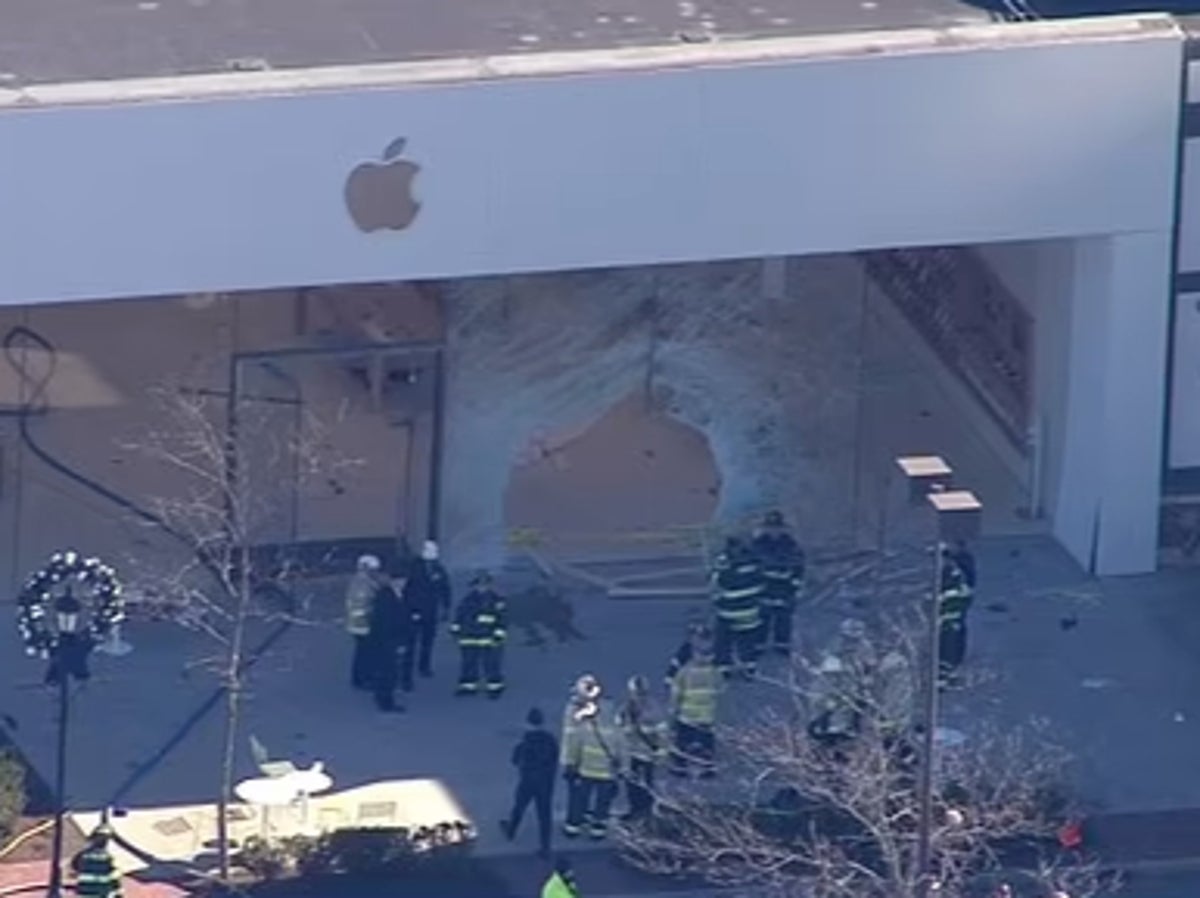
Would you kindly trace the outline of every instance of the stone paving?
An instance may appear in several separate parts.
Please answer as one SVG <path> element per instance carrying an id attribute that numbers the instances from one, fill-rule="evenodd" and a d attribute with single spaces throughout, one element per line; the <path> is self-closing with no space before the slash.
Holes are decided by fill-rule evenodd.
<path id="1" fill-rule="evenodd" d="M 1110 582 L 1085 579 L 1057 548 L 1040 539 L 1004 538 L 988 540 L 980 549 L 981 587 L 971 634 L 972 663 L 994 669 L 1001 678 L 970 706 L 948 704 L 947 717 L 987 713 L 1010 719 L 1045 716 L 1079 757 L 1079 785 L 1094 810 L 1118 811 L 1200 806 L 1200 782 L 1191 775 L 1200 728 L 1200 700 L 1192 689 L 1200 664 L 1194 648 L 1200 626 L 1191 612 L 1195 575 L 1184 570 Z M 349 642 L 332 622 L 339 598 L 330 588 L 316 603 L 326 623 L 293 627 L 255 669 L 240 742 L 238 778 L 254 774 L 246 739 L 252 732 L 275 754 L 306 764 L 321 759 L 342 789 L 381 779 L 429 778 L 441 782 L 480 825 L 482 852 L 530 849 L 532 829 L 511 849 L 495 834 L 495 823 L 507 808 L 512 786 L 508 755 L 525 711 L 534 703 L 556 712 L 573 677 L 588 669 L 615 686 L 637 671 L 657 675 L 694 606 L 678 600 L 616 602 L 582 588 L 574 594 L 578 626 L 587 640 L 532 648 L 517 643 L 508 651 L 509 691 L 499 702 L 452 698 L 453 649 L 445 639 L 439 640 L 435 680 L 419 682 L 407 714 L 382 717 L 347 685 Z M 97 659 L 97 679 L 78 695 L 73 716 L 71 800 L 75 808 L 99 808 L 112 798 L 114 789 L 168 741 L 215 685 L 201 673 L 179 674 L 203 646 L 168 624 L 141 624 L 129 628 L 135 651 L 124 659 Z M 129 807 L 206 802 L 215 785 L 221 717 L 212 711 L 123 798 Z M 35 683 L 41 668 L 19 653 L 14 634 L 4 631 L 3 708 L 19 725 L 14 737 L 42 773 L 49 775 L 53 757 L 53 702 Z M 815 615 L 807 632 L 828 626 Z"/>

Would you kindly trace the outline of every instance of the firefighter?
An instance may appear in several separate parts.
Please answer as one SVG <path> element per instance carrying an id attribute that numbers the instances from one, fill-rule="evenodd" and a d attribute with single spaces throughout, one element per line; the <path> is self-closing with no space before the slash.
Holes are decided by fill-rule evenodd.
<path id="1" fill-rule="evenodd" d="M 741 539 L 731 538 L 726 543 L 724 551 L 718 558 L 712 578 L 716 616 L 715 652 L 717 666 L 724 676 L 751 677 L 756 671 L 761 622 L 760 603 L 765 588 L 761 570 L 748 546 Z"/>
<path id="2" fill-rule="evenodd" d="M 942 554 L 940 586 L 938 598 L 939 632 L 939 677 L 942 687 L 951 686 L 957 679 L 958 671 L 964 661 L 967 642 L 967 614 L 973 601 L 974 560 L 961 544 L 955 549 L 943 544 L 939 549 Z"/>
<path id="3" fill-rule="evenodd" d="M 482 689 L 492 699 L 498 699 L 504 691 L 505 683 L 502 671 L 502 655 L 506 632 L 505 601 L 494 591 L 492 577 L 487 572 L 480 572 L 471 580 L 469 592 L 460 601 L 451 629 L 460 649 L 461 661 L 459 680 L 456 691 L 459 696 L 476 694 Z"/>
<path id="4" fill-rule="evenodd" d="M 373 555 L 363 555 L 357 561 L 356 570 L 348 585 L 345 598 L 345 626 L 353 641 L 353 653 L 351 679 L 353 688 L 363 690 L 371 689 L 371 664 L 369 638 L 370 629 L 369 620 L 372 602 L 379 587 L 381 563 L 379 558 Z"/>
<path id="5" fill-rule="evenodd" d="M 786 525 L 780 511 L 771 511 L 765 517 L 762 528 L 756 535 L 752 545 L 755 556 L 761 567 L 764 584 L 764 590 L 761 601 L 763 618 L 762 636 L 767 648 L 775 654 L 785 657 L 790 657 L 794 615 L 805 577 L 805 555 Z"/>
<path id="6" fill-rule="evenodd" d="M 563 715 L 560 738 L 560 752 L 559 763 L 564 772 L 564 777 L 568 776 L 567 763 L 567 755 L 569 744 L 578 725 L 578 712 L 592 702 L 598 701 L 602 694 L 602 686 L 593 674 L 583 674 L 572 685 Z"/>
<path id="7" fill-rule="evenodd" d="M 808 726 L 808 734 L 823 745 L 834 748 L 851 740 L 857 736 L 862 725 L 863 703 L 862 691 L 867 684 L 870 648 L 866 640 L 866 628 L 861 620 L 845 619 L 840 625 L 837 637 L 824 654 L 818 666 L 817 712 Z"/>
<path id="8" fill-rule="evenodd" d="M 627 697 L 618 714 L 618 722 L 622 730 L 629 759 L 629 776 L 626 783 L 628 810 L 625 820 L 642 819 L 652 810 L 656 768 L 667 758 L 669 746 L 669 728 L 663 712 L 651 693 L 649 682 L 646 677 L 638 675 L 629 679 L 627 686 Z"/>
<path id="9" fill-rule="evenodd" d="M 671 773 L 680 776 L 687 776 L 692 764 L 696 765 L 702 779 L 715 776 L 715 727 L 721 676 L 714 663 L 712 635 L 706 628 L 697 633 L 692 657 L 677 673 L 672 683 L 670 706 L 672 728 Z"/>
<path id="10" fill-rule="evenodd" d="M 574 713 L 574 722 L 563 753 L 565 757 L 564 774 L 568 784 L 568 805 L 564 833 L 569 838 L 577 838 L 585 832 L 593 839 L 605 839 L 612 805 L 617 794 L 619 780 L 627 773 L 627 755 L 621 731 L 616 724 L 614 711 L 605 700 L 598 698 L 583 705 Z"/>
<path id="11" fill-rule="evenodd" d="M 121 898 L 122 892 L 120 878 L 109 849 L 109 843 L 113 833 L 108 822 L 102 822 L 91 835 L 86 846 L 72 861 L 72 866 L 76 875 L 75 893 L 82 898 Z"/>

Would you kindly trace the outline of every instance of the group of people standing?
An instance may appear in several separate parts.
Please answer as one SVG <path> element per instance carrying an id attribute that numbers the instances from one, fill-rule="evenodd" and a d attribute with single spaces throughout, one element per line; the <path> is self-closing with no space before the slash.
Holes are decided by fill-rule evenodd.
<path id="1" fill-rule="evenodd" d="M 351 687 L 372 693 L 376 706 L 383 712 L 404 712 L 405 706 L 395 692 L 412 693 L 416 676 L 432 678 L 433 647 L 439 627 L 447 622 L 460 650 L 460 668 L 456 691 L 459 696 L 483 693 L 497 700 L 505 689 L 502 660 L 506 629 L 504 600 L 495 592 L 490 574 L 478 572 L 452 615 L 450 579 L 435 541 L 425 541 L 419 558 L 388 574 L 377 555 L 361 555 L 346 592 L 345 625 L 353 640 Z"/>
<path id="2" fill-rule="evenodd" d="M 519 774 L 512 812 L 500 823 L 503 834 L 513 840 L 528 809 L 532 806 L 538 819 L 540 854 L 547 857 L 550 851 L 554 793 L 560 772 L 567 789 L 564 834 L 569 840 L 587 836 L 598 840 L 606 837 L 614 804 L 624 783 L 628 807 L 622 819 L 631 823 L 647 816 L 652 811 L 656 774 L 665 764 L 676 775 L 687 776 L 693 765 L 702 777 L 714 776 L 713 751 L 718 695 L 722 682 L 714 663 L 711 637 L 706 641 L 698 640 L 694 654 L 671 678 L 669 701 L 665 707 L 655 698 L 649 679 L 640 675 L 629 678 L 623 700 L 614 703 L 605 695 L 600 680 L 590 673 L 579 678 L 572 687 L 561 723 L 561 735 L 558 739 L 548 730 L 545 714 L 536 707 L 527 714 L 527 731 L 512 753 L 512 762 Z"/>

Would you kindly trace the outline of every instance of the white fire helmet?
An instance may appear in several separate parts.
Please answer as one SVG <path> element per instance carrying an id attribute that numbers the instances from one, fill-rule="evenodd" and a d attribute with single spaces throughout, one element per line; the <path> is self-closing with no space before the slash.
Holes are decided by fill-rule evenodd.
<path id="1" fill-rule="evenodd" d="M 367 554 L 359 557 L 357 561 L 357 570 L 365 572 L 379 571 L 382 566 L 380 559 L 374 555 Z"/>
<path id="2" fill-rule="evenodd" d="M 572 697 L 579 703 L 593 702 L 600 697 L 602 690 L 598 680 L 593 674 L 584 674 L 575 683 L 572 692 Z"/>
<path id="3" fill-rule="evenodd" d="M 433 561 L 438 560 L 440 554 L 438 544 L 432 540 L 426 540 L 423 544 L 421 552 L 421 559 L 428 561 Z"/>

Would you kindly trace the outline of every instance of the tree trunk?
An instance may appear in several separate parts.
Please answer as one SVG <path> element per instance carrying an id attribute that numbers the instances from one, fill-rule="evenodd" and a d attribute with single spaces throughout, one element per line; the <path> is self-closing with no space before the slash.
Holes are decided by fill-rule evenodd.
<path id="1" fill-rule="evenodd" d="M 220 780 L 217 804 L 217 833 L 219 864 L 219 877 L 223 882 L 229 879 L 230 859 L 228 823 L 229 819 L 228 810 L 233 787 L 240 704 L 240 674 L 234 670 L 227 685 L 225 712 L 224 741 L 221 759 Z"/>
<path id="2" fill-rule="evenodd" d="M 228 806 L 232 795 L 242 692 L 242 672 L 245 632 L 251 595 L 248 547 L 243 544 L 237 551 L 238 577 L 236 607 L 230 640 L 225 674 L 226 684 L 225 723 L 224 742 L 221 761 L 220 786 L 217 805 L 218 819 L 217 823 L 219 866 L 219 874 L 222 881 L 227 881 L 229 876 Z"/>

